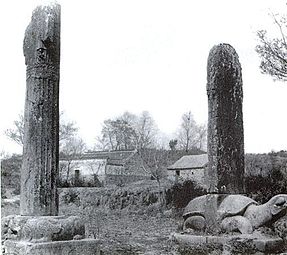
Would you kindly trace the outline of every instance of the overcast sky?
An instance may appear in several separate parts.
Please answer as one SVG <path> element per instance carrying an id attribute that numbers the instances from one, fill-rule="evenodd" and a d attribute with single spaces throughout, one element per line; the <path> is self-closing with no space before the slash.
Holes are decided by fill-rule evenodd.
<path id="1" fill-rule="evenodd" d="M 256 30 L 267 27 L 270 32 L 276 31 L 268 12 L 286 12 L 287 7 L 282 0 L 223 1 L 207 0 L 196 1 L 166 0 L 128 0 L 108 0 L 102 1 L 82 0 L 80 1 L 58 1 L 62 5 L 60 108 L 65 111 L 66 118 L 76 122 L 80 129 L 80 134 L 87 144 L 92 146 L 101 129 L 101 124 L 104 119 L 111 118 L 127 111 L 137 114 L 144 110 L 149 111 L 162 132 L 172 135 L 179 125 L 182 114 L 190 110 L 198 123 L 207 123 L 206 73 L 207 57 L 212 46 L 221 42 L 230 43 L 237 51 L 242 65 L 244 98 L 243 104 L 244 118 L 245 148 L 246 152 L 268 152 L 272 150 L 287 150 L 287 84 L 273 81 L 271 77 L 261 74 L 259 68 L 259 58 L 254 50 L 256 43 Z M 21 148 L 5 137 L 4 132 L 24 109 L 25 89 L 25 67 L 22 46 L 25 28 L 30 21 L 32 11 L 39 1 L 25 0 L 1 1 L 0 6 L 1 37 L 0 46 L 0 78 L 1 90 L 0 107 L 1 111 L 0 132 L 0 149 L 10 153 L 21 153 Z"/>

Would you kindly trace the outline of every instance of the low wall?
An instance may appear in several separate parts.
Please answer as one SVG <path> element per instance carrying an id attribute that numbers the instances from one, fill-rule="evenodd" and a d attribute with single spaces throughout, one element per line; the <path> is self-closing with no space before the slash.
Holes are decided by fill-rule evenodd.
<path id="1" fill-rule="evenodd" d="M 160 197 L 165 197 L 167 185 L 163 185 L 160 189 L 156 181 L 148 181 L 148 186 L 145 181 L 140 181 L 123 187 L 115 186 L 117 185 L 99 188 L 94 187 L 92 188 L 83 187 L 63 188 L 58 189 L 59 193 L 59 214 L 71 215 L 81 213 L 91 209 L 96 210 L 97 208 L 118 209 L 120 210 L 126 208 L 129 210 L 139 210 L 139 208 L 147 207 L 158 202 L 159 202 Z"/>
<path id="2" fill-rule="evenodd" d="M 122 185 L 134 182 L 145 180 L 149 180 L 151 178 L 148 176 L 130 175 L 106 175 L 105 178 L 105 183 L 107 184 L 118 185 Z"/>
<path id="3" fill-rule="evenodd" d="M 59 211 L 60 215 L 93 214 L 90 212 L 104 209 L 113 210 L 120 210 L 125 209 L 132 212 L 138 213 L 142 213 L 161 210 L 161 207 L 175 208 L 180 209 L 185 207 L 192 198 L 204 194 L 204 190 L 197 187 L 190 181 L 174 185 L 170 180 L 162 180 L 159 185 L 156 180 L 144 180 L 142 181 L 134 182 L 122 187 L 114 185 L 100 188 L 92 187 L 94 188 L 83 187 L 61 188 L 59 189 Z"/>

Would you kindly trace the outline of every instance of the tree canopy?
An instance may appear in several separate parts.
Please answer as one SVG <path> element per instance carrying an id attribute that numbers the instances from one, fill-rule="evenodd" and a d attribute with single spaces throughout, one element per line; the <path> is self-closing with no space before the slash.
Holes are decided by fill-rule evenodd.
<path id="1" fill-rule="evenodd" d="M 157 127 L 154 121 L 149 112 L 145 111 L 138 115 L 126 112 L 117 117 L 112 119 L 108 119 L 104 121 L 102 127 L 101 136 L 97 136 L 97 148 L 103 150 L 117 150 L 138 149 L 142 149 L 147 148 L 154 147 L 156 141 L 156 137 L 158 133 Z"/>
<path id="2" fill-rule="evenodd" d="M 261 59 L 260 68 L 262 73 L 270 75 L 275 79 L 283 81 L 287 81 L 287 49 L 286 38 L 287 18 L 284 16 L 279 16 L 271 13 L 271 15 L 274 21 L 274 24 L 276 28 L 277 35 L 274 37 L 270 36 L 266 30 L 261 30 L 257 31 L 257 36 L 259 40 L 259 44 L 256 47 L 256 51 L 259 55 Z"/>

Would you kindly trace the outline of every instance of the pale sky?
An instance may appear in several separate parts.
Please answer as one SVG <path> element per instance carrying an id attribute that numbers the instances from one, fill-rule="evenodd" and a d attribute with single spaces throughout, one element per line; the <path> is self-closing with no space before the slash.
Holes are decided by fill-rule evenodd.
<path id="1" fill-rule="evenodd" d="M 212 46 L 222 42 L 231 44 L 237 51 L 242 66 L 244 99 L 243 104 L 244 120 L 245 152 L 260 153 L 287 149 L 287 84 L 273 81 L 271 77 L 260 73 L 258 56 L 254 49 L 256 44 L 256 30 L 268 28 L 271 33 L 276 29 L 267 13 L 271 12 L 286 12 L 287 8 L 283 0 L 256 0 L 248 1 L 216 0 L 187 1 L 181 0 L 108 0 L 102 1 L 88 0 L 74 1 L 57 1 L 62 5 L 61 49 L 60 109 L 64 110 L 67 118 L 76 122 L 80 130 L 80 135 L 88 145 L 92 146 L 101 129 L 101 124 L 105 119 L 114 117 L 128 111 L 137 114 L 145 110 L 151 113 L 160 130 L 171 137 L 179 126 L 181 115 L 190 110 L 198 123 L 207 123 L 206 73 L 207 57 Z M 25 28 L 29 23 L 33 9 L 41 1 L 25 0 L 1 1 L 0 8 L 1 39 L 0 44 L 0 78 L 1 90 L 0 107 L 1 111 L 0 132 L 0 151 L 21 153 L 21 148 L 2 134 L 6 129 L 11 127 L 14 121 L 24 108 L 25 90 L 25 67 L 22 49 Z"/>

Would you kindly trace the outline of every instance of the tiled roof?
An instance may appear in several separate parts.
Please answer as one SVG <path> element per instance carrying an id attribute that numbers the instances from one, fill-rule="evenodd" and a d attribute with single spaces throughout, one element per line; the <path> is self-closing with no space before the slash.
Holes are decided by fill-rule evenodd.
<path id="1" fill-rule="evenodd" d="M 208 162 L 208 158 L 207 154 L 203 154 L 199 155 L 188 155 L 184 156 L 177 161 L 172 165 L 168 167 L 168 170 L 174 170 L 191 169 L 202 168 L 206 166 Z"/>
<path id="2" fill-rule="evenodd" d="M 135 150 L 118 150 L 116 151 L 97 151 L 87 152 L 83 154 L 74 156 L 74 160 L 94 159 L 107 159 L 111 161 L 121 162 L 122 163 L 126 160 L 133 156 L 136 152 Z M 65 155 L 60 155 L 60 160 L 65 160 Z"/>
<path id="3" fill-rule="evenodd" d="M 112 160 L 124 160 L 128 158 L 136 152 L 135 150 L 120 150 L 116 151 L 99 151 L 89 152 L 84 154 L 85 157 L 93 158 L 108 158 Z"/>

